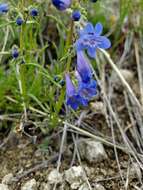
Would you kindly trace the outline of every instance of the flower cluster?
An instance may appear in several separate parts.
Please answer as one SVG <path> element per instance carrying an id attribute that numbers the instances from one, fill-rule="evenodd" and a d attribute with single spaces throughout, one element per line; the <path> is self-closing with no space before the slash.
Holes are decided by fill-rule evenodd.
<path id="1" fill-rule="evenodd" d="M 92 70 L 89 61 L 85 55 L 83 51 L 83 50 L 87 50 L 87 54 L 92 58 L 95 58 L 96 54 L 96 50 L 99 48 L 108 49 L 111 45 L 110 40 L 106 37 L 101 35 L 103 28 L 102 24 L 101 23 L 97 23 L 95 27 L 90 23 L 88 23 L 83 30 L 80 31 L 80 35 L 75 44 L 77 53 L 76 77 L 78 81 L 78 87 L 76 88 L 73 84 L 69 76 L 69 74 L 66 74 L 66 104 L 75 110 L 80 106 L 87 106 L 90 100 L 97 95 L 97 82 L 93 78 Z"/>
<path id="2" fill-rule="evenodd" d="M 77 89 L 75 86 L 74 86 L 70 78 L 69 74 L 66 74 L 66 102 L 68 106 L 75 110 L 80 106 L 87 106 L 89 101 L 97 94 L 97 85 L 96 81 L 92 78 L 92 71 L 91 67 L 87 58 L 85 57 L 84 52 L 80 51 L 78 51 L 77 54 L 77 61 L 76 72 L 76 76 L 78 83 Z"/>

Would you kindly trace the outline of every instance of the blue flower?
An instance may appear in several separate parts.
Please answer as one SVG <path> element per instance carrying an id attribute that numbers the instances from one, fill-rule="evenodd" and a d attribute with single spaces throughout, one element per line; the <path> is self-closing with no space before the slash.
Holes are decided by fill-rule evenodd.
<path id="1" fill-rule="evenodd" d="M 81 105 L 86 106 L 88 105 L 88 101 L 82 97 L 77 93 L 76 89 L 71 80 L 69 74 L 66 74 L 66 104 L 72 108 L 73 110 L 77 110 L 77 108 Z"/>
<path id="2" fill-rule="evenodd" d="M 78 94 L 82 97 L 88 101 L 89 101 L 94 97 L 97 95 L 97 82 L 93 79 L 92 79 L 87 83 L 85 83 L 81 81 L 79 81 Z"/>
<path id="3" fill-rule="evenodd" d="M 72 15 L 72 19 L 75 21 L 79 21 L 81 16 L 81 14 L 79 10 L 74 10 L 76 11 L 73 11 Z"/>
<path id="4" fill-rule="evenodd" d="M 103 28 L 102 24 L 101 23 L 97 23 L 95 27 L 90 23 L 88 23 L 83 30 L 80 31 L 80 37 L 76 42 L 76 50 L 79 51 L 86 49 L 89 56 L 93 58 L 95 58 L 96 54 L 96 49 L 99 48 L 106 49 L 110 48 L 111 44 L 110 40 L 106 37 L 101 35 Z"/>
<path id="5" fill-rule="evenodd" d="M 30 11 L 30 15 L 33 17 L 39 16 L 38 15 L 38 9 L 34 8 L 33 7 Z"/>
<path id="6" fill-rule="evenodd" d="M 92 73 L 90 65 L 88 59 L 87 59 L 82 51 L 78 51 L 77 54 L 77 70 L 81 78 L 82 82 L 86 82 L 85 83 L 89 82 L 92 77 Z"/>
<path id="7" fill-rule="evenodd" d="M 6 3 L 0 3 L 0 14 L 7 13 L 9 9 L 8 4 Z"/>
<path id="8" fill-rule="evenodd" d="M 22 25 L 24 21 L 23 20 L 21 17 L 18 17 L 16 20 L 16 24 L 20 26 L 21 25 Z"/>
<path id="9" fill-rule="evenodd" d="M 71 4 L 71 0 L 52 0 L 53 5 L 59 10 L 62 11 L 66 10 L 68 7 L 69 9 L 69 7 Z"/>
<path id="10" fill-rule="evenodd" d="M 78 51 L 77 54 L 77 74 L 76 74 L 78 81 L 78 94 L 82 97 L 88 100 L 88 101 L 95 96 L 96 96 L 97 92 L 97 84 L 95 80 L 94 80 L 92 76 L 92 72 L 90 64 L 88 60 L 85 56 L 83 52 L 82 51 Z"/>
<path id="11" fill-rule="evenodd" d="M 12 50 L 12 56 L 14 59 L 18 58 L 19 54 L 19 52 L 17 48 L 15 46 Z"/>

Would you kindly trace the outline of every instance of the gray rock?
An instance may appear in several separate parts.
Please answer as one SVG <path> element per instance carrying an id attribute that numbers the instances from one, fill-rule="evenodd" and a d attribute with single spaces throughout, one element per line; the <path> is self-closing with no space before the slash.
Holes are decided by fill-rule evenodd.
<path id="1" fill-rule="evenodd" d="M 7 185 L 12 183 L 13 175 L 14 174 L 10 173 L 6 175 L 5 175 L 2 180 L 2 183 Z"/>
<path id="2" fill-rule="evenodd" d="M 51 188 L 50 184 L 46 183 L 42 183 L 40 187 L 40 190 L 51 190 Z"/>
<path id="3" fill-rule="evenodd" d="M 105 190 L 105 188 L 100 184 L 95 184 L 94 188 L 91 189 L 93 190 Z M 78 190 L 90 190 L 89 186 L 85 183 L 83 183 L 79 188 Z"/>
<path id="4" fill-rule="evenodd" d="M 87 184 L 85 183 L 81 185 L 78 190 L 90 190 Z"/>
<path id="5" fill-rule="evenodd" d="M 81 140 L 78 144 L 79 149 L 80 153 L 82 159 L 86 159 L 89 163 L 96 163 L 104 160 L 107 159 L 107 155 L 105 151 L 102 143 L 100 142 L 95 141 L 90 139 L 85 139 L 87 140 Z"/>
<path id="6" fill-rule="evenodd" d="M 37 186 L 36 181 L 35 179 L 32 179 L 28 181 L 21 187 L 21 190 L 37 190 Z"/>
<path id="7" fill-rule="evenodd" d="M 0 184 L 0 190 L 9 190 L 8 186 L 4 184 Z"/>
<path id="8" fill-rule="evenodd" d="M 134 81 L 134 74 L 131 70 L 123 69 L 119 69 L 120 72 L 126 81 L 131 85 Z M 123 86 L 119 78 L 119 77 L 116 76 L 116 73 L 114 73 L 112 77 L 113 85 L 116 86 L 114 87 L 118 89 L 122 89 Z"/>
<path id="9" fill-rule="evenodd" d="M 62 183 L 63 179 L 63 175 L 56 170 L 58 169 L 55 169 L 51 171 L 48 176 L 48 180 L 49 184 L 60 183 Z"/>
<path id="10" fill-rule="evenodd" d="M 140 181 L 141 183 L 142 179 L 142 173 L 140 167 L 138 163 L 133 162 L 131 165 L 129 173 L 130 177 L 134 179 L 134 178 L 138 178 Z"/>
<path id="11" fill-rule="evenodd" d="M 105 112 L 105 108 L 104 103 L 100 101 L 95 101 L 97 102 L 92 102 L 90 103 L 90 107 L 92 111 L 92 112 L 100 114 L 104 114 Z"/>
<path id="12" fill-rule="evenodd" d="M 79 188 L 81 184 L 85 181 L 85 175 L 83 170 L 81 166 L 74 166 L 69 169 L 65 171 L 65 179 L 70 185 L 71 189 L 75 189 Z"/>

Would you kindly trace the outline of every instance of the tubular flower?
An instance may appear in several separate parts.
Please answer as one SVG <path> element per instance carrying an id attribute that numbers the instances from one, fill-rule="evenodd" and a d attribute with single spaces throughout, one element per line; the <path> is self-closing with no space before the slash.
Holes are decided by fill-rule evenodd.
<path id="1" fill-rule="evenodd" d="M 81 97 L 85 98 L 88 102 L 89 101 L 94 97 L 97 95 L 97 82 L 93 79 L 92 79 L 87 83 L 85 83 L 81 81 L 80 83 L 79 81 L 78 93 Z"/>
<path id="2" fill-rule="evenodd" d="M 100 48 L 105 49 L 106 49 L 110 48 L 111 44 L 110 40 L 106 37 L 101 35 L 103 28 L 102 24 L 101 23 L 97 23 L 95 27 L 90 23 L 88 23 L 83 30 L 80 31 L 80 36 L 78 40 L 77 39 L 75 46 L 76 44 L 76 50 L 79 51 L 86 49 L 89 56 L 93 58 L 95 58 L 96 54 L 96 49 Z"/>
<path id="3" fill-rule="evenodd" d="M 69 9 L 69 7 L 71 4 L 71 0 L 52 0 L 53 5 L 59 10 L 62 11 L 66 10 L 68 7 Z"/>
<path id="4" fill-rule="evenodd" d="M 77 110 L 77 109 L 80 105 L 87 106 L 88 102 L 88 101 L 80 96 L 76 91 L 76 89 L 71 80 L 69 74 L 66 74 L 66 104 L 72 108 L 73 110 Z"/>
<path id="5" fill-rule="evenodd" d="M 0 14 L 3 14 L 8 12 L 9 8 L 7 3 L 0 3 Z"/>
<path id="6" fill-rule="evenodd" d="M 78 51 L 77 54 L 77 70 L 81 78 L 82 82 L 86 82 L 85 83 L 89 82 L 92 76 L 92 74 L 91 67 L 90 67 L 88 59 L 87 59 L 82 51 Z"/>
<path id="7" fill-rule="evenodd" d="M 97 85 L 96 81 L 92 78 L 92 72 L 89 61 L 88 60 L 84 55 L 85 54 L 81 51 L 80 51 L 78 52 L 77 53 L 77 72 L 80 74 L 78 75 L 77 73 L 78 84 L 78 94 L 82 97 L 88 100 L 88 101 L 95 96 L 96 96 L 97 92 Z"/>

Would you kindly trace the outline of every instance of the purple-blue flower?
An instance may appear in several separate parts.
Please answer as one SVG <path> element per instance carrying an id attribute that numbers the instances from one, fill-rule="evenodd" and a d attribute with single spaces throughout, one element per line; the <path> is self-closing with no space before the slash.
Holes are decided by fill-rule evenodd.
<path id="1" fill-rule="evenodd" d="M 92 79 L 87 83 L 85 83 L 81 81 L 79 81 L 78 94 L 82 97 L 88 101 L 89 101 L 94 97 L 97 95 L 97 84 L 96 80 Z"/>
<path id="2" fill-rule="evenodd" d="M 7 3 L 0 3 L 0 14 L 3 14 L 8 12 L 9 8 Z"/>
<path id="3" fill-rule="evenodd" d="M 101 36 L 102 30 L 103 32 L 103 27 L 101 23 L 97 23 L 95 27 L 90 23 L 88 23 L 83 30 L 80 31 L 80 36 L 78 40 L 77 39 L 75 46 L 76 44 L 76 50 L 79 51 L 86 49 L 89 56 L 93 58 L 95 58 L 96 54 L 96 50 L 97 48 L 106 49 L 110 48 L 111 44 L 110 40 L 106 37 L 105 36 Z"/>
<path id="4" fill-rule="evenodd" d="M 77 70 L 81 78 L 82 82 L 86 82 L 85 83 L 89 82 L 92 76 L 92 71 L 90 66 L 89 61 L 85 56 L 83 52 L 84 51 L 78 51 L 77 54 Z"/>
<path id="5" fill-rule="evenodd" d="M 95 96 L 96 96 L 97 92 L 97 84 L 95 80 L 93 79 L 91 67 L 89 62 L 88 59 L 87 59 L 82 51 L 78 51 L 77 54 L 77 76 L 76 74 L 78 81 L 78 94 L 82 97 L 88 100 L 89 100 Z"/>
<path id="6" fill-rule="evenodd" d="M 82 97 L 78 94 L 76 89 L 71 80 L 69 74 L 66 74 L 65 79 L 66 77 L 66 104 L 72 108 L 73 110 L 77 110 L 77 109 L 80 105 L 87 106 L 88 102 L 87 100 Z"/>
<path id="7" fill-rule="evenodd" d="M 52 0 L 53 5 L 59 10 L 62 11 L 66 10 L 68 7 L 69 9 L 69 7 L 71 4 L 71 0 Z"/>

